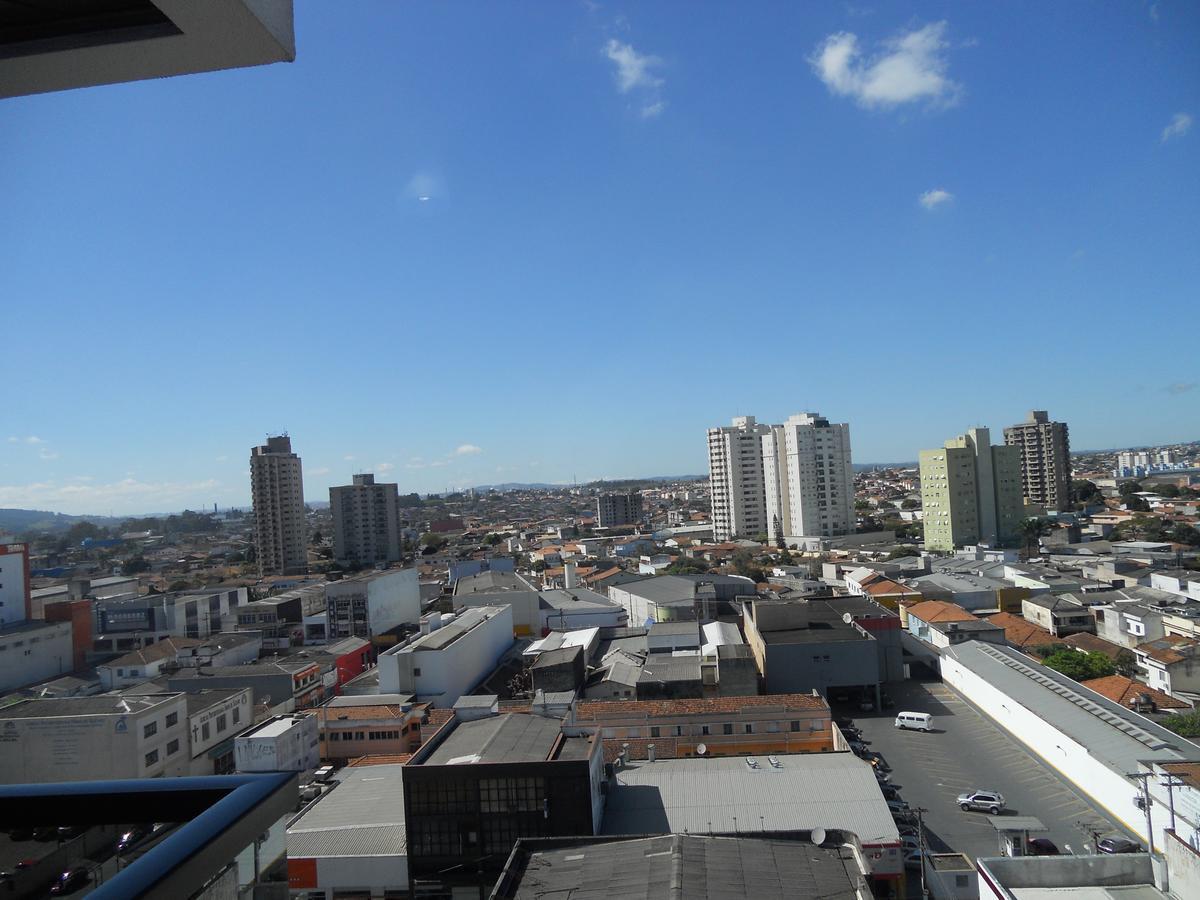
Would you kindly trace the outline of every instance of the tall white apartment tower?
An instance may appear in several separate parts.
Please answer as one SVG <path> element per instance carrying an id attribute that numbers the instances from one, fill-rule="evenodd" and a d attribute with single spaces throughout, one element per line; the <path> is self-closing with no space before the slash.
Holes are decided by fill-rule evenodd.
<path id="1" fill-rule="evenodd" d="M 762 438 L 772 432 L 770 426 L 757 424 L 753 416 L 733 418 L 731 426 L 708 429 L 708 444 L 714 539 L 719 542 L 738 536 L 752 539 L 758 534 L 767 532 L 766 497 L 764 487 Z"/>
<path id="2" fill-rule="evenodd" d="M 250 463 L 252 495 L 255 517 L 255 543 L 260 574 L 304 574 L 307 570 L 307 541 L 301 460 L 291 449 L 290 436 L 269 437 L 265 445 L 252 448 Z"/>
<path id="3" fill-rule="evenodd" d="M 402 559 L 402 532 L 397 483 L 376 483 L 373 474 L 356 474 L 351 485 L 330 487 L 329 494 L 334 530 L 334 557 L 338 562 L 364 565 L 397 562 Z"/>
<path id="4" fill-rule="evenodd" d="M 849 424 L 833 424 L 817 413 L 801 413 L 790 417 L 778 430 L 782 432 L 782 472 L 777 492 L 783 514 L 779 517 L 783 535 L 829 537 L 853 533 L 856 522 L 853 508 L 854 490 Z M 777 459 L 781 450 L 775 449 Z"/>

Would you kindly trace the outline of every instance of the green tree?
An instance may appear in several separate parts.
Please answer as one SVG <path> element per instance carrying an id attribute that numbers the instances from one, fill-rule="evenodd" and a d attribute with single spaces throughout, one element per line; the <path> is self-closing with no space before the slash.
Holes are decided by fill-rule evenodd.
<path id="1" fill-rule="evenodd" d="M 1180 496 L 1180 490 L 1178 486 L 1174 484 L 1167 483 L 1156 486 L 1156 491 L 1160 496 L 1168 498 L 1176 498 Z"/>
<path id="2" fill-rule="evenodd" d="M 1141 486 L 1138 481 L 1133 480 L 1121 482 L 1118 486 L 1118 493 L 1123 497 L 1137 493 L 1141 490 Z"/>
<path id="3" fill-rule="evenodd" d="M 493 532 L 488 534 L 484 539 L 484 543 L 493 547 L 504 541 L 501 535 Z"/>
<path id="4" fill-rule="evenodd" d="M 779 554 L 779 563 L 782 565 L 793 565 L 794 560 L 790 550 L 784 547 Z"/>
<path id="5" fill-rule="evenodd" d="M 1113 675 L 1116 671 L 1113 661 L 1106 655 L 1097 651 L 1082 653 L 1072 649 L 1061 649 L 1042 659 L 1042 664 L 1077 681 L 1081 681 Z"/>
<path id="6" fill-rule="evenodd" d="M 910 510 L 920 508 L 921 502 L 913 498 L 907 498 L 902 501 L 901 506 L 901 510 Z"/>
<path id="7" fill-rule="evenodd" d="M 1200 710 L 1195 710 L 1190 712 L 1171 715 L 1162 720 L 1162 724 L 1168 729 L 1175 733 L 1187 738 L 1200 738 Z"/>
<path id="8" fill-rule="evenodd" d="M 1146 512 L 1150 511 L 1150 507 L 1147 501 L 1142 497 L 1132 494 L 1123 495 L 1125 508 L 1130 511 L 1141 512 Z"/>
<path id="9" fill-rule="evenodd" d="M 889 553 L 885 558 L 885 561 L 908 557 L 919 556 L 920 552 L 918 548 L 914 546 L 906 545 L 897 548 Z"/>
<path id="10" fill-rule="evenodd" d="M 106 533 L 104 529 L 91 522 L 85 521 L 74 523 L 66 534 L 66 539 L 70 545 L 77 546 L 85 539 L 100 539 L 104 537 Z"/>
<path id="11" fill-rule="evenodd" d="M 694 574 L 707 574 L 709 571 L 709 567 L 703 560 L 681 557 L 674 562 L 664 570 L 665 574 L 681 575 Z"/>
<path id="12" fill-rule="evenodd" d="M 1018 535 L 1020 536 L 1026 557 L 1033 555 L 1040 547 L 1040 539 L 1053 531 L 1053 526 L 1049 519 L 1034 517 L 1023 520 L 1018 527 Z"/>
<path id="13" fill-rule="evenodd" d="M 871 508 L 870 504 L 866 500 L 860 499 L 856 499 L 854 502 L 854 510 L 867 510 Z"/>
<path id="14" fill-rule="evenodd" d="M 1071 496 L 1072 502 L 1085 505 L 1101 503 L 1103 498 L 1101 491 L 1094 482 L 1086 479 L 1072 479 L 1071 484 Z"/>
<path id="15" fill-rule="evenodd" d="M 769 543 L 769 536 L 764 532 L 759 532 L 754 538 L 755 542 L 765 545 Z"/>
<path id="16" fill-rule="evenodd" d="M 420 542 L 421 545 L 438 549 L 445 547 L 448 543 L 448 539 L 442 535 L 430 532 L 421 535 Z"/>
<path id="17" fill-rule="evenodd" d="M 1138 670 L 1136 656 L 1131 650 L 1122 648 L 1118 653 L 1114 662 L 1115 673 L 1128 678 L 1135 678 Z"/>
<path id="18" fill-rule="evenodd" d="M 150 565 L 144 557 L 140 556 L 136 556 L 128 559 L 122 565 L 123 572 L 127 575 L 132 575 L 150 570 Z"/>
<path id="19" fill-rule="evenodd" d="M 1173 542 L 1193 546 L 1200 546 L 1200 530 L 1184 522 L 1177 522 L 1166 536 Z"/>

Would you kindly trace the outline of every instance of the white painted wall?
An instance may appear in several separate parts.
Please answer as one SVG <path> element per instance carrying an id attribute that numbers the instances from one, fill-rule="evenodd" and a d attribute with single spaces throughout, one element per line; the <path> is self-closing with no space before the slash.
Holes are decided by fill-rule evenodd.
<path id="1" fill-rule="evenodd" d="M 421 702 L 430 702 L 440 708 L 449 708 L 493 670 L 501 657 L 513 644 L 513 619 L 511 606 L 495 607 L 495 613 L 440 650 L 414 650 L 408 645 L 390 649 L 378 657 L 378 664 L 381 693 L 416 694 Z"/>
<path id="2" fill-rule="evenodd" d="M 1057 729 L 1054 724 L 1044 720 L 949 656 L 943 656 L 941 662 L 943 681 L 975 705 L 1048 765 L 1086 794 L 1144 841 L 1147 837 L 1144 812 L 1135 806 L 1133 800 L 1139 789 L 1135 782 L 1113 771 L 1089 753 L 1087 748 Z M 1154 820 L 1157 825 L 1167 820 L 1167 810 L 1154 803 Z"/>
<path id="3" fill-rule="evenodd" d="M 277 734 L 262 735 L 254 733 L 237 737 L 234 746 L 237 771 L 244 773 L 255 772 L 300 771 L 315 768 L 319 765 L 318 730 L 316 716 L 296 716 L 288 728 Z"/>
<path id="4" fill-rule="evenodd" d="M 54 622 L 40 628 L 0 634 L 0 692 L 5 692 L 69 673 L 73 668 L 72 626 L 69 622 Z"/>

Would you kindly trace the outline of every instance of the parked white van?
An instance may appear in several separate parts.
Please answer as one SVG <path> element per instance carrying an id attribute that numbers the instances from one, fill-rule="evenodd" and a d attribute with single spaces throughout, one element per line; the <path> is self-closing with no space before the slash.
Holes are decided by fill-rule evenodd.
<path id="1" fill-rule="evenodd" d="M 932 717 L 929 713 L 915 712 L 901 712 L 896 716 L 894 724 L 897 729 L 908 729 L 921 730 L 927 732 L 932 731 Z"/>

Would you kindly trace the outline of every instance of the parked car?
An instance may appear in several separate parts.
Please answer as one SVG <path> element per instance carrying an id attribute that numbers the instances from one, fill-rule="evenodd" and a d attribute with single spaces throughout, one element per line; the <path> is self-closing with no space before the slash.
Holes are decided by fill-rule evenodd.
<path id="1" fill-rule="evenodd" d="M 1142 851 L 1142 846 L 1137 842 L 1118 836 L 1112 836 L 1101 839 L 1097 845 L 1098 852 L 1112 854 L 1137 853 Z"/>
<path id="2" fill-rule="evenodd" d="M 90 883 L 91 879 L 88 869 L 84 866 L 75 866 L 63 872 L 50 888 L 50 895 L 59 896 L 71 894 Z"/>
<path id="3" fill-rule="evenodd" d="M 987 790 L 976 790 L 961 794 L 957 798 L 957 802 L 961 809 L 965 811 L 975 810 L 986 811 L 992 815 L 998 815 L 1006 806 L 1004 797 L 998 792 Z"/>
<path id="4" fill-rule="evenodd" d="M 914 834 L 910 835 L 901 835 L 901 841 L 904 851 L 919 850 L 920 848 L 920 842 L 918 837 Z"/>
<path id="5" fill-rule="evenodd" d="M 1046 838 L 1033 838 L 1028 840 L 1026 851 L 1027 855 L 1034 856 L 1047 856 L 1060 855 L 1060 851 L 1054 843 Z"/>
<path id="6" fill-rule="evenodd" d="M 900 800 L 900 795 L 899 791 L 895 786 L 889 785 L 881 785 L 880 788 L 882 794 L 886 800 Z"/>
<path id="7" fill-rule="evenodd" d="M 918 849 L 907 850 L 904 855 L 904 864 L 905 868 L 913 869 L 917 869 L 921 868 L 922 862 L 922 850 Z"/>
<path id="8" fill-rule="evenodd" d="M 900 814 L 906 816 L 910 814 L 910 809 L 908 804 L 902 800 L 895 799 L 886 801 L 888 807 L 893 815 Z"/>
<path id="9" fill-rule="evenodd" d="M 45 842 L 54 841 L 58 839 L 58 826 L 39 826 L 34 829 L 32 834 L 34 841 Z"/>
<path id="10" fill-rule="evenodd" d="M 898 713 L 894 721 L 894 727 L 903 730 L 920 730 L 926 732 L 932 731 L 932 715 L 923 712 L 903 711 Z"/>
<path id="11" fill-rule="evenodd" d="M 12 841 L 17 842 L 28 841 L 33 838 L 34 829 L 29 826 L 17 826 L 12 828 L 9 834 Z"/>
<path id="12" fill-rule="evenodd" d="M 60 826 L 57 830 L 57 836 L 59 840 L 68 840 L 79 836 L 83 834 L 88 830 L 88 826 L 76 825 L 70 825 L 68 826 Z"/>

